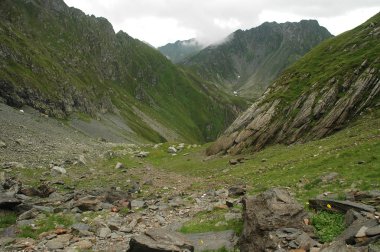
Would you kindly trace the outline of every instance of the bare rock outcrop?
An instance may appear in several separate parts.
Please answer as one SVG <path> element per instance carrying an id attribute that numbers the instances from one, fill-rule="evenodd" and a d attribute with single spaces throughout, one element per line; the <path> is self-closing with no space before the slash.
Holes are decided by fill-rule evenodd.
<path id="1" fill-rule="evenodd" d="M 293 249 L 303 249 L 307 250 L 319 244 L 310 237 L 313 231 L 311 227 L 305 224 L 305 219 L 307 219 L 307 214 L 303 208 L 290 194 L 287 190 L 275 188 L 253 197 L 246 197 L 243 201 L 243 215 L 244 225 L 242 234 L 240 240 L 240 251 L 244 252 L 265 251 L 273 251 L 281 248 L 286 250 Z"/>

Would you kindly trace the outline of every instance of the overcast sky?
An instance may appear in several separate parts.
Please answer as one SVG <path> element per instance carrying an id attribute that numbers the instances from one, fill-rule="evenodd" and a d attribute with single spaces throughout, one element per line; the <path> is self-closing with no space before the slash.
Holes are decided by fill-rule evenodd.
<path id="1" fill-rule="evenodd" d="M 243 0 L 64 0 L 66 4 L 80 9 L 86 13 L 107 18 L 112 24 L 116 32 L 122 30 L 134 37 L 147 42 L 156 47 L 180 40 L 195 38 L 206 44 L 212 43 L 222 39 L 232 32 L 238 29 L 249 29 L 257 26 L 266 21 L 284 22 L 289 21 L 299 21 L 303 19 L 317 19 L 321 25 L 326 27 L 332 34 L 336 35 L 357 26 L 375 14 L 380 11 L 380 0 L 374 0 Z"/>

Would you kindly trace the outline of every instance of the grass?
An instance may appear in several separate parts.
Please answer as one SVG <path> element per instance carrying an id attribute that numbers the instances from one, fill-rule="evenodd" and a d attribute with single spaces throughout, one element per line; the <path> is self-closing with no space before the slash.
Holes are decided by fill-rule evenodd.
<path id="1" fill-rule="evenodd" d="M 36 222 L 34 227 L 28 226 L 24 226 L 20 227 L 20 231 L 18 235 L 20 237 L 28 238 L 29 237 L 34 239 L 38 238 L 38 237 L 41 233 L 46 232 L 53 230 L 58 227 L 68 228 L 70 226 L 74 223 L 73 218 L 73 217 L 69 215 L 59 214 L 48 214 L 47 216 L 39 218 Z"/>
<path id="2" fill-rule="evenodd" d="M 241 233 L 243 224 L 241 219 L 231 220 L 225 220 L 224 215 L 229 210 L 219 209 L 215 209 L 212 211 L 202 211 L 195 215 L 193 219 L 187 222 L 183 225 L 179 231 L 183 233 L 194 233 L 215 232 L 227 230 L 234 230 L 237 235 Z"/>
<path id="3" fill-rule="evenodd" d="M 159 123 L 162 127 L 176 133 L 178 141 L 184 139 L 189 142 L 204 142 L 214 139 L 233 120 L 235 107 L 243 109 L 248 105 L 244 100 L 224 93 L 212 85 L 201 80 L 187 71 L 173 64 L 159 52 L 142 42 L 123 33 L 114 34 L 110 23 L 103 19 L 86 16 L 82 13 L 73 15 L 70 10 L 59 16 L 54 15 L 39 4 L 28 4 L 18 0 L 12 1 L 6 0 L 0 4 L 1 15 L 0 30 L 0 38 L 9 53 L 16 57 L 7 57 L 4 61 L 0 73 L 5 83 L 9 84 L 6 89 L 10 97 L 15 97 L 12 91 L 15 86 L 19 89 L 28 88 L 35 91 L 35 100 L 28 104 L 42 111 L 60 118 L 65 118 L 73 111 L 77 113 L 72 116 L 88 123 L 102 107 L 115 107 L 114 111 L 136 134 L 128 133 L 130 137 L 137 137 L 149 142 L 161 142 L 166 140 L 163 134 L 136 112 L 135 108 Z M 104 51 L 112 61 L 104 64 Z M 70 105 L 66 106 L 68 100 Z"/>
<path id="4" fill-rule="evenodd" d="M 339 213 L 331 213 L 326 211 L 322 211 L 317 213 L 312 217 L 311 222 L 312 224 L 315 228 L 317 232 L 317 235 L 319 239 L 322 243 L 325 243 L 333 241 L 337 236 L 343 232 L 345 228 L 344 219 L 344 215 Z"/>
<path id="5" fill-rule="evenodd" d="M 0 212 L 0 228 L 5 228 L 10 226 L 16 223 L 17 217 L 17 215 L 15 213 L 11 212 Z"/>

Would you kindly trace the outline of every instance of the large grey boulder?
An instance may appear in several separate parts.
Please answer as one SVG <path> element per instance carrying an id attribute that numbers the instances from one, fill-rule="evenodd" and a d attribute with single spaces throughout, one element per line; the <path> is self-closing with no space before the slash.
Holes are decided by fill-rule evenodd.
<path id="1" fill-rule="evenodd" d="M 293 198 L 287 190 L 275 188 L 267 191 L 256 196 L 243 198 L 243 215 L 244 225 L 242 234 L 240 238 L 240 252 L 270 251 L 282 248 L 286 250 L 291 249 L 303 249 L 307 250 L 318 244 L 310 238 L 309 234 L 312 233 L 312 227 L 305 225 L 305 219 L 308 217 L 302 206 Z"/>
<path id="2" fill-rule="evenodd" d="M 128 252 L 194 252 L 194 247 L 182 234 L 175 232 L 170 231 L 163 229 L 154 229 L 147 231 L 143 234 L 133 237 L 130 241 L 130 247 Z"/>

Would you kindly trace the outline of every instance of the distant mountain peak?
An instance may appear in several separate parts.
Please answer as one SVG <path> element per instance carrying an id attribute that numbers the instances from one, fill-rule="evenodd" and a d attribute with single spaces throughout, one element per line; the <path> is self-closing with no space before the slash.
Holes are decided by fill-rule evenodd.
<path id="1" fill-rule="evenodd" d="M 213 44 L 207 47 L 195 55 L 184 60 L 183 64 L 191 67 L 202 78 L 215 82 L 222 88 L 228 90 L 229 92 L 238 91 L 239 95 L 243 95 L 249 98 L 259 97 L 262 93 L 276 77 L 286 68 L 322 41 L 332 36 L 327 29 L 319 25 L 317 21 L 313 20 L 303 20 L 300 22 L 288 22 L 284 23 L 270 22 L 266 22 L 259 26 L 246 30 L 237 30 L 218 43 Z"/>

